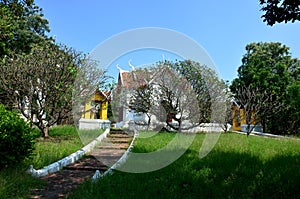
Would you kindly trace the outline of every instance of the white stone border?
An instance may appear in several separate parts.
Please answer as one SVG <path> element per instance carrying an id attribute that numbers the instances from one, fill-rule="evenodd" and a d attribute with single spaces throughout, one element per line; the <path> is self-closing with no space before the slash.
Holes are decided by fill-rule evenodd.
<path id="1" fill-rule="evenodd" d="M 113 174 L 113 170 L 117 167 L 125 163 L 127 159 L 129 154 L 131 151 L 133 147 L 134 142 L 138 136 L 138 133 L 135 129 L 134 131 L 134 135 L 133 140 L 132 140 L 130 145 L 127 149 L 126 151 L 118 161 L 107 170 L 103 173 L 101 174 L 99 170 L 96 170 L 96 171 L 92 178 L 92 181 L 95 182 L 99 179 L 107 175 L 108 174 L 112 175 Z"/>
<path id="2" fill-rule="evenodd" d="M 54 173 L 63 169 L 63 167 L 67 166 L 75 162 L 81 158 L 83 156 L 93 150 L 94 147 L 105 138 L 106 138 L 110 131 L 110 128 L 107 128 L 104 133 L 103 133 L 87 145 L 70 155 L 62 159 L 43 168 L 38 170 L 35 170 L 31 164 L 30 167 L 27 172 L 36 177 L 42 177 L 52 173 Z"/>

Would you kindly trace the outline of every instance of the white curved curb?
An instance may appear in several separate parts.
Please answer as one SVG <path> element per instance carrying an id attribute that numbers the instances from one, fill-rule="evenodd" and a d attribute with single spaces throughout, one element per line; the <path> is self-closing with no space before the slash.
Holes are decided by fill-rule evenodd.
<path id="1" fill-rule="evenodd" d="M 254 131 L 250 131 L 252 132 L 248 135 L 255 136 L 259 136 L 273 138 L 291 138 L 291 137 L 279 135 L 272 134 L 259 132 Z M 247 133 L 245 132 L 235 131 L 231 131 L 239 134 L 247 135 Z"/>
<path id="2" fill-rule="evenodd" d="M 119 166 L 126 162 L 128 156 L 133 147 L 134 142 L 138 136 L 138 133 L 135 129 L 134 134 L 134 136 L 132 141 L 131 142 L 130 146 L 128 147 L 126 151 L 118 161 L 102 174 L 97 169 L 96 171 L 92 178 L 92 181 L 95 182 L 100 178 L 101 178 L 107 175 L 108 174 L 112 174 L 114 169 Z"/>
<path id="3" fill-rule="evenodd" d="M 31 174 L 36 177 L 42 177 L 55 172 L 59 171 L 64 167 L 69 165 L 77 161 L 78 160 L 87 153 L 88 153 L 100 142 L 105 138 L 106 138 L 110 131 L 110 128 L 107 128 L 104 133 L 103 133 L 90 143 L 79 150 L 68 156 L 62 159 L 43 168 L 38 170 L 35 170 L 31 164 L 30 167 L 27 172 Z"/>

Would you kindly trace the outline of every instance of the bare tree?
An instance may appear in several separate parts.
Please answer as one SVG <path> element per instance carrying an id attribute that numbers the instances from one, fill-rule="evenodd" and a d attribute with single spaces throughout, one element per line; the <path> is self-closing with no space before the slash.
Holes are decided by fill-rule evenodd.
<path id="1" fill-rule="evenodd" d="M 150 79 L 145 86 L 135 90 L 134 94 L 131 101 L 130 107 L 137 111 L 146 112 L 156 117 L 156 119 L 162 122 L 165 122 L 168 127 L 177 130 L 188 130 L 207 122 L 210 122 L 212 118 L 212 109 L 219 107 L 223 99 L 220 95 L 220 87 L 214 85 L 219 83 L 221 81 L 216 76 L 214 72 L 203 66 L 201 66 L 197 63 L 187 60 L 187 61 L 176 63 L 166 62 L 158 64 L 155 68 L 151 70 L 152 75 Z M 145 89 L 151 88 L 151 92 L 144 90 Z M 219 105 L 215 104 L 219 100 Z"/>
<path id="2" fill-rule="evenodd" d="M 217 102 L 215 103 L 219 103 L 213 107 L 215 107 L 215 111 L 214 112 L 216 116 L 215 117 L 214 116 L 216 125 L 220 127 L 224 132 L 227 132 L 229 129 L 229 125 L 232 121 L 232 110 L 231 103 L 229 98 L 225 98 L 222 102 Z"/>
<path id="3" fill-rule="evenodd" d="M 150 126 L 151 122 L 151 113 L 150 108 L 151 110 L 151 106 L 154 102 L 153 93 L 153 85 L 149 84 L 145 84 L 145 85 L 139 87 L 133 90 L 131 95 L 129 105 L 128 103 L 128 108 L 137 112 L 137 113 L 141 113 L 146 114 L 147 118 L 148 118 L 147 125 L 147 130 Z"/>
<path id="4" fill-rule="evenodd" d="M 214 119 L 216 124 L 225 132 L 229 131 L 229 125 L 232 121 L 232 94 L 229 89 L 227 84 L 223 81 L 215 81 L 214 86 L 215 84 L 214 89 L 211 90 L 211 96 L 213 96 L 212 101 L 213 106 L 214 110 Z"/>
<path id="5" fill-rule="evenodd" d="M 248 86 L 242 86 L 238 88 L 237 89 L 235 98 L 237 99 L 240 104 L 244 112 L 242 120 L 245 120 L 247 125 L 246 130 L 248 136 L 251 133 L 255 127 L 259 123 L 263 125 L 263 132 L 265 131 L 265 127 L 264 125 L 266 120 L 275 113 L 279 110 L 282 105 L 282 103 L 276 99 L 276 96 L 270 92 L 266 90 L 262 90 L 257 87 L 254 87 L 250 85 Z"/>
<path id="6" fill-rule="evenodd" d="M 166 65 L 162 64 L 157 69 L 159 72 L 155 78 L 153 82 L 154 85 L 157 105 L 156 106 L 163 108 L 166 114 L 166 123 L 170 128 L 181 131 L 182 130 L 187 130 L 194 127 L 198 126 L 202 121 L 201 114 L 199 114 L 199 107 L 197 101 L 197 97 L 189 82 L 183 76 L 181 77 L 172 69 Z"/>

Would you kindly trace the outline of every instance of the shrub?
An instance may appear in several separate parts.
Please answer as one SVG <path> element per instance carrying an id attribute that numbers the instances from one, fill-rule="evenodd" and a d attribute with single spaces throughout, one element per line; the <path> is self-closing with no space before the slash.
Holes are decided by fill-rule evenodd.
<path id="1" fill-rule="evenodd" d="M 1 104 L 0 107 L 0 170 L 4 167 L 9 166 L 13 164 L 20 163 L 27 157 L 31 154 L 34 148 L 34 136 L 33 134 L 34 130 L 21 118 L 14 112 L 9 111 L 5 109 Z"/>

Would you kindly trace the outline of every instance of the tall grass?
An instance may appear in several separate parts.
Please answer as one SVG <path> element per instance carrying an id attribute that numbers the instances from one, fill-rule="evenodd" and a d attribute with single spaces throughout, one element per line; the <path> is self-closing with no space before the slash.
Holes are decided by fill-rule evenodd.
<path id="1" fill-rule="evenodd" d="M 212 151 L 205 157 L 199 160 L 199 150 L 204 138 L 203 134 L 197 135 L 193 143 L 182 157 L 170 165 L 160 170 L 152 172 L 139 174 L 129 173 L 125 173 L 117 171 L 112 175 L 107 176 L 95 183 L 87 182 L 78 188 L 78 190 L 69 198 L 181 198 L 300 198 L 299 188 L 300 178 L 300 141 L 292 139 L 276 139 L 241 135 L 229 133 L 227 134 L 222 134 L 218 142 Z M 138 139 L 134 148 L 134 152 L 148 152 L 153 151 L 167 144 L 172 138 L 173 134 L 164 133 L 155 135 L 153 138 Z"/>
<path id="2" fill-rule="evenodd" d="M 32 177 L 32 176 L 26 173 L 24 168 L 17 167 L 13 168 L 7 168 L 3 170 L 0 171 L 0 199 L 15 199 L 28 198 L 27 196 L 30 194 L 31 188 L 36 188 L 40 187 L 44 184 L 43 183 L 40 179 Z"/>

